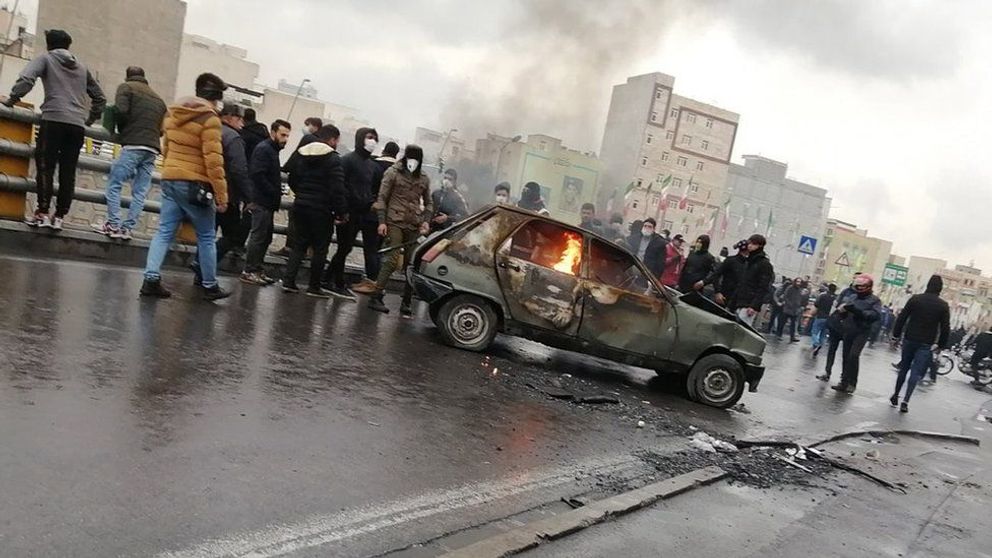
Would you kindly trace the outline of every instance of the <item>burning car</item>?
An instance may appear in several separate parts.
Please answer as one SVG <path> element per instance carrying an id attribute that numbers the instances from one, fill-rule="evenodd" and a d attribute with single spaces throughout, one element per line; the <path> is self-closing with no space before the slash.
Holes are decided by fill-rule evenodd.
<path id="1" fill-rule="evenodd" d="M 659 284 L 631 252 L 597 235 L 535 213 L 507 206 L 490 206 L 448 230 L 431 236 L 415 250 L 408 278 L 421 298 L 429 304 L 431 317 L 446 343 L 465 350 L 484 351 L 499 332 L 523 337 L 557 348 L 579 352 L 664 373 L 685 374 L 689 398 L 720 409 L 735 405 L 746 387 L 755 392 L 764 372 L 762 356 L 766 342 L 757 332 L 697 293 L 682 295 Z"/>

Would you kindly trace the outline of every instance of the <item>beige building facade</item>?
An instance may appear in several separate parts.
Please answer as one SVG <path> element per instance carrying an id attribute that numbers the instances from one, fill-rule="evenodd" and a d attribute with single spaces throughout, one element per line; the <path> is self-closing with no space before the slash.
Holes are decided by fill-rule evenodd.
<path id="1" fill-rule="evenodd" d="M 868 273 L 873 277 L 877 285 L 881 285 L 881 279 L 885 264 L 889 262 L 892 249 L 891 241 L 869 236 L 867 229 L 860 229 L 856 225 L 835 219 L 827 219 L 824 234 L 823 248 L 820 252 L 815 275 L 824 281 L 834 283 L 841 287 L 849 284 L 855 273 Z"/>
<path id="2" fill-rule="evenodd" d="M 150 84 L 165 100 L 175 98 L 179 62 L 186 10 L 185 2 L 177 0 L 40 0 L 38 6 L 36 53 L 45 49 L 44 30 L 57 28 L 67 31 L 73 38 L 72 50 L 99 82 L 111 101 L 118 85 L 124 81 L 126 67 L 134 65 L 144 68 Z"/>
<path id="3" fill-rule="evenodd" d="M 259 65 L 249 60 L 245 49 L 236 46 L 220 43 L 204 36 L 183 33 L 176 86 L 176 97 L 195 94 L 195 78 L 205 72 L 215 73 L 230 85 L 245 89 L 253 89 L 259 75 Z"/>
<path id="4" fill-rule="evenodd" d="M 720 222 L 720 214 L 728 200 L 726 182 L 739 121 L 739 114 L 674 93 L 674 77 L 659 72 L 629 78 L 626 83 L 614 87 L 600 154 L 604 171 L 598 201 L 609 212 L 622 212 L 626 222 L 651 217 L 658 221 L 659 227 L 690 237 L 712 231 Z"/>

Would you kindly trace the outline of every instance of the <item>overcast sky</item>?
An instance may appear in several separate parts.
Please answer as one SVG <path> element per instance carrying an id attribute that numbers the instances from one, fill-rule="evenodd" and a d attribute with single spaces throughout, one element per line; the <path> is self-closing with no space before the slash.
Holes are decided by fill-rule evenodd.
<path id="1" fill-rule="evenodd" d="M 505 134 L 545 133 L 563 138 L 568 146 L 599 151 L 611 87 L 636 74 L 658 71 L 676 76 L 675 91 L 742 114 L 734 156 L 755 153 L 789 163 L 790 177 L 829 189 L 834 204 L 833 216 L 869 229 L 870 234 L 893 240 L 896 254 L 935 256 L 992 270 L 992 188 L 988 166 L 992 87 L 987 60 L 992 48 L 992 2 L 960 0 L 701 0 L 526 0 L 499 2 L 465 2 L 457 0 L 413 0 L 378 4 L 364 0 L 188 0 L 187 31 L 247 48 L 250 58 L 261 64 L 262 82 L 310 78 L 323 99 L 360 108 L 366 118 L 390 135 L 411 139 L 416 126 L 486 129 Z M 30 11 L 38 0 L 21 0 Z"/>

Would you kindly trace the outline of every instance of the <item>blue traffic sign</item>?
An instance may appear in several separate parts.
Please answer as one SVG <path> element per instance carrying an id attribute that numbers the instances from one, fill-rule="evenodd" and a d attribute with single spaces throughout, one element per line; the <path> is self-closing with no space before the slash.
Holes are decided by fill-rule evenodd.
<path id="1" fill-rule="evenodd" d="M 812 237 L 805 236 L 801 236 L 801 239 L 799 243 L 797 248 L 798 252 L 809 255 L 813 255 L 815 252 L 817 243 L 817 239 Z"/>

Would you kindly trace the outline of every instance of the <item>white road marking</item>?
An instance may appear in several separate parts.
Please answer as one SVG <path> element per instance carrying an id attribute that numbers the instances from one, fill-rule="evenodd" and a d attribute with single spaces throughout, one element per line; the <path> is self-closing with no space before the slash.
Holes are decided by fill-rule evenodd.
<path id="1" fill-rule="evenodd" d="M 588 459 L 567 467 L 559 467 L 525 472 L 509 478 L 464 485 L 456 488 L 431 491 L 405 499 L 326 515 L 313 516 L 297 523 L 268 526 L 259 530 L 234 534 L 226 538 L 211 540 L 182 550 L 159 553 L 156 558 L 269 558 L 286 555 L 305 549 L 351 538 L 431 516 L 486 504 L 535 490 L 551 488 L 575 481 L 577 475 L 588 477 L 596 473 L 614 472 L 636 466 L 641 462 L 631 455 L 619 457 Z"/>

